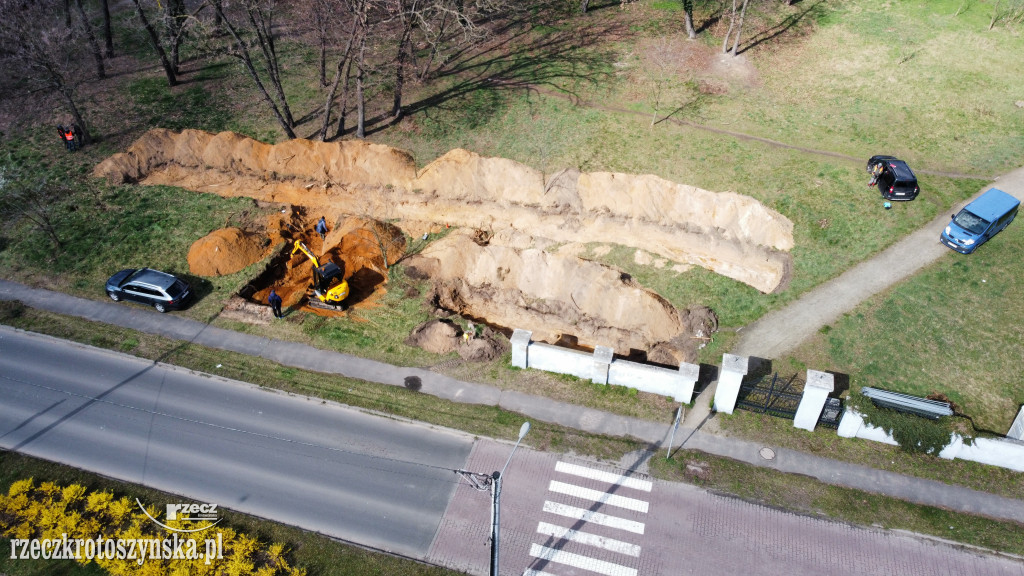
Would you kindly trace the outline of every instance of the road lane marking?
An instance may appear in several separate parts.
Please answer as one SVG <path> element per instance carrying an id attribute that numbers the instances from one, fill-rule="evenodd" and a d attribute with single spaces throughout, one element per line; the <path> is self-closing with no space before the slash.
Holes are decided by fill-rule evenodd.
<path id="1" fill-rule="evenodd" d="M 652 482 L 640 479 L 584 467 L 560 461 L 556 463 L 555 471 L 601 481 L 649 492 L 652 490 Z"/>
<path id="2" fill-rule="evenodd" d="M 536 531 L 544 535 L 600 548 L 614 552 L 636 557 L 640 556 L 641 546 L 589 533 L 540 522 Z"/>
<path id="3" fill-rule="evenodd" d="M 531 544 L 530 555 L 545 561 L 562 564 L 594 572 L 608 576 L 637 576 L 636 569 L 576 554 L 566 552 L 535 544 Z"/>
<path id="4" fill-rule="evenodd" d="M 543 511 L 574 519 L 632 532 L 638 534 L 644 534 L 645 527 L 644 523 L 617 517 L 564 504 L 549 501 L 545 501 Z"/>
<path id="5" fill-rule="evenodd" d="M 612 494 L 556 481 L 552 480 L 549 485 L 549 491 L 594 501 L 612 506 L 624 508 L 645 513 L 648 513 L 648 502 L 636 499 Z"/>

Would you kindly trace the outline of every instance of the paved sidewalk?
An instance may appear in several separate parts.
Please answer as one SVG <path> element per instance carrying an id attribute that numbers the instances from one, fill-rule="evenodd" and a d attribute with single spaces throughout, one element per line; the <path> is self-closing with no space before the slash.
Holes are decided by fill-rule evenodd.
<path id="1" fill-rule="evenodd" d="M 672 420 L 659 423 L 621 416 L 549 399 L 458 380 L 423 369 L 400 367 L 339 353 L 320 350 L 307 345 L 255 336 L 215 327 L 197 321 L 147 310 L 137 306 L 85 299 L 43 289 L 37 289 L 0 279 L 0 300 L 19 300 L 31 307 L 119 326 L 215 348 L 261 357 L 284 365 L 402 387 L 408 376 L 420 378 L 420 392 L 457 402 L 499 406 L 537 420 L 553 423 L 595 434 L 632 437 L 656 446 L 667 446 Z M 1024 523 L 1024 501 L 1007 498 L 928 480 L 919 479 L 775 447 L 704 433 L 695 427 L 678 429 L 673 444 L 778 470 L 811 476 L 827 483 L 875 492 L 914 502 Z M 762 459 L 759 451 L 765 447 L 771 447 L 777 456 L 771 460 Z"/>

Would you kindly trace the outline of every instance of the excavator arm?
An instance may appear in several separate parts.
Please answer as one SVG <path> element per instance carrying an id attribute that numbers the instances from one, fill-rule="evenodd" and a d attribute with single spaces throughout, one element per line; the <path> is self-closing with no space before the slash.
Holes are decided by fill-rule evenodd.
<path id="1" fill-rule="evenodd" d="M 349 286 L 340 267 L 332 262 L 327 262 L 321 265 L 318 259 L 301 240 L 296 240 L 294 244 L 293 255 L 301 251 L 310 259 L 314 266 L 313 271 L 313 290 L 315 298 L 310 297 L 310 305 L 316 307 L 326 307 L 331 309 L 344 307 L 343 301 L 349 294 Z M 323 306 L 315 306 L 318 301 Z"/>

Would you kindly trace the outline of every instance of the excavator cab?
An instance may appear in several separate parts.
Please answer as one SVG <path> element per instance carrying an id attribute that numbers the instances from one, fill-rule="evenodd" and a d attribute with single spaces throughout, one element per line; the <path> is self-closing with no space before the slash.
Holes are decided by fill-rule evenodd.
<path id="1" fill-rule="evenodd" d="M 336 310 L 345 308 L 344 301 L 349 294 L 349 285 L 344 279 L 343 271 L 337 264 L 330 262 L 320 263 L 318 258 L 300 240 L 296 240 L 292 254 L 302 251 L 313 263 L 313 294 L 309 299 L 309 306 L 316 308 Z"/>

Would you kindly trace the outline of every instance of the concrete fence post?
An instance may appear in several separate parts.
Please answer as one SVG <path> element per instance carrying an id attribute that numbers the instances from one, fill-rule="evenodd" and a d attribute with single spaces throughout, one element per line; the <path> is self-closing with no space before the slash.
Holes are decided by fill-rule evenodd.
<path id="1" fill-rule="evenodd" d="M 796 412 L 793 425 L 798 428 L 813 431 L 820 417 L 828 397 L 834 390 L 834 374 L 813 370 L 808 370 L 802 398 Z"/>
<path id="2" fill-rule="evenodd" d="M 1019 411 L 1007 435 L 1008 438 L 1019 441 L 1024 441 L 1024 406 L 1022 406 Z"/>
<path id="3" fill-rule="evenodd" d="M 720 374 L 715 394 L 713 407 L 715 411 L 732 414 L 736 403 L 743 378 L 748 373 L 749 358 L 728 354 L 724 354 L 721 374 Z"/>
<path id="4" fill-rule="evenodd" d="M 515 329 L 510 341 L 512 351 L 511 362 L 512 366 L 525 369 L 529 366 L 528 357 L 528 349 L 532 335 L 531 331 L 519 329 Z"/>
<path id="5" fill-rule="evenodd" d="M 591 378 L 592 382 L 606 385 L 609 381 L 609 369 L 614 357 L 614 351 L 612 348 L 599 345 L 595 347 L 593 354 L 593 370 Z"/>
<path id="6" fill-rule="evenodd" d="M 687 363 L 681 363 L 679 367 L 679 389 L 675 396 L 675 400 L 688 405 L 692 400 L 695 385 L 699 378 L 699 365 Z"/>

